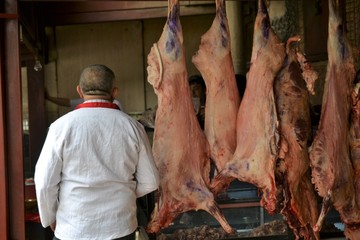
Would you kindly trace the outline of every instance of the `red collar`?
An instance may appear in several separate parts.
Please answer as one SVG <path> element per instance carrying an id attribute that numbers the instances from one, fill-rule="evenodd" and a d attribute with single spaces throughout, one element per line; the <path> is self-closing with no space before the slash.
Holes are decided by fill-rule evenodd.
<path id="1" fill-rule="evenodd" d="M 116 104 L 109 102 L 85 102 L 78 105 L 77 105 L 75 109 L 86 108 L 108 108 L 121 110 L 120 109 Z"/>

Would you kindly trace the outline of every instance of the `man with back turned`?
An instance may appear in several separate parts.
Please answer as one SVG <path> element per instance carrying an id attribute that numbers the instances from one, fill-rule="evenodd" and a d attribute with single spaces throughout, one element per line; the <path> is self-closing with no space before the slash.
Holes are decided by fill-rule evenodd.
<path id="1" fill-rule="evenodd" d="M 67 240 L 96 239 L 135 239 L 135 231 L 138 225 L 136 215 L 136 199 L 157 189 L 159 184 L 158 173 L 154 163 L 149 141 L 142 125 L 118 109 L 117 105 L 112 102 L 116 96 L 118 91 L 116 86 L 114 73 L 104 65 L 91 65 L 83 70 L 77 90 L 84 103 L 78 105 L 76 109 L 63 116 L 50 125 L 49 131 L 35 169 L 35 182 L 38 205 L 41 221 L 44 227 L 50 226 L 54 231 L 55 239 Z"/>

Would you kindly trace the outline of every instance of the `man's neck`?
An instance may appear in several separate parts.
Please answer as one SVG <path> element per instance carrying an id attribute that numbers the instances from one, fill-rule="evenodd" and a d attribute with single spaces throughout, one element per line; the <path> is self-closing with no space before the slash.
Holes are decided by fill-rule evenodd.
<path id="1" fill-rule="evenodd" d="M 84 101 L 93 100 L 106 100 L 111 102 L 112 101 L 109 96 L 97 95 L 84 95 Z"/>

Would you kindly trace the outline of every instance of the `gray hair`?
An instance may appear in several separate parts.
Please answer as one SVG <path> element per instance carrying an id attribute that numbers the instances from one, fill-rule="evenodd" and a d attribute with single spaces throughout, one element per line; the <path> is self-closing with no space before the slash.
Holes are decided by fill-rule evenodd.
<path id="1" fill-rule="evenodd" d="M 104 65 L 96 64 L 95 65 L 91 65 L 85 68 L 82 72 L 80 78 L 79 85 L 82 91 L 86 95 L 107 95 L 111 94 L 113 88 L 115 83 L 115 76 L 112 70 Z"/>

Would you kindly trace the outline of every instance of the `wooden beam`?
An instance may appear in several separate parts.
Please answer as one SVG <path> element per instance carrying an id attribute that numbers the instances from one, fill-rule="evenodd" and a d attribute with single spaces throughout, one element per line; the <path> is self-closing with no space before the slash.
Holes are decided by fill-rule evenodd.
<path id="1" fill-rule="evenodd" d="M 21 2 L 60 2 L 64 3 L 69 2 L 97 2 L 101 3 L 116 2 L 123 2 L 127 3 L 134 2 L 149 2 L 151 3 L 168 2 L 168 0 L 124 0 L 18 0 Z M 214 1 L 204 0 L 179 0 L 181 4 L 183 2 L 191 4 L 195 4 L 205 2 L 212 2 Z M 233 0 L 236 1 L 259 1 L 257 0 Z M 269 0 L 272 1 L 284 1 L 282 0 Z"/>
<path id="2" fill-rule="evenodd" d="M 71 13 L 55 15 L 57 14 L 47 14 L 44 18 L 44 24 L 48 26 L 64 25 L 77 24 L 89 23 L 106 22 L 128 20 L 139 20 L 144 19 L 166 17 L 168 12 L 167 7 L 161 8 L 138 9 L 134 10 L 124 10 L 96 12 Z M 215 14 L 215 5 L 203 5 L 199 6 L 193 6 L 181 7 L 181 16 L 199 15 L 206 14 Z"/>
<path id="3" fill-rule="evenodd" d="M 108 12 L 122 10 L 136 10 L 141 9 L 160 8 L 162 7 L 167 8 L 167 1 L 89 1 L 85 2 L 84 1 L 80 2 L 49 2 L 37 4 L 44 7 L 45 13 L 58 14 L 75 13 L 98 12 Z"/>
<path id="4" fill-rule="evenodd" d="M 0 239 L 8 239 L 8 220 L 7 222 L 8 217 L 7 204 L 8 206 L 7 199 L 7 186 L 8 180 L 7 182 L 6 151 L 6 145 L 5 132 L 6 128 L 5 123 L 5 114 L 4 87 L 5 83 L 4 74 L 4 50 L 5 52 L 4 45 L 4 20 L 0 18 Z M 0 6 L 1 9 L 4 6 Z"/>
<path id="5" fill-rule="evenodd" d="M 167 1 L 85 1 L 76 2 L 50 2 L 42 3 L 38 4 L 46 7 L 46 11 L 53 14 L 64 13 L 73 13 L 96 12 L 102 12 L 106 11 L 108 12 L 112 11 L 125 10 L 145 10 L 153 8 L 168 8 L 168 4 Z M 185 7 L 195 6 L 202 5 L 215 5 L 215 1 L 185 1 L 180 3 L 180 6 Z"/>
<path id="6" fill-rule="evenodd" d="M 8 198 L 8 222 L 9 235 L 7 239 L 25 239 L 25 218 L 24 195 L 24 183 L 23 160 L 23 142 L 22 119 L 21 79 L 20 72 L 20 42 L 19 19 L 6 19 L 4 25 L 5 34 L 4 39 L 4 61 L 5 65 L 4 70 L 4 81 L 5 105 L 5 118 L 6 140 L 5 144 L 6 152 L 6 160 L 8 180 L 7 190 Z M 5 12 L 18 14 L 18 0 L 5 0 Z"/>
<path id="7" fill-rule="evenodd" d="M 18 15 L 16 14 L 10 14 L 4 13 L 0 13 L 0 19 L 4 18 L 7 19 L 17 19 L 18 17 Z"/>

